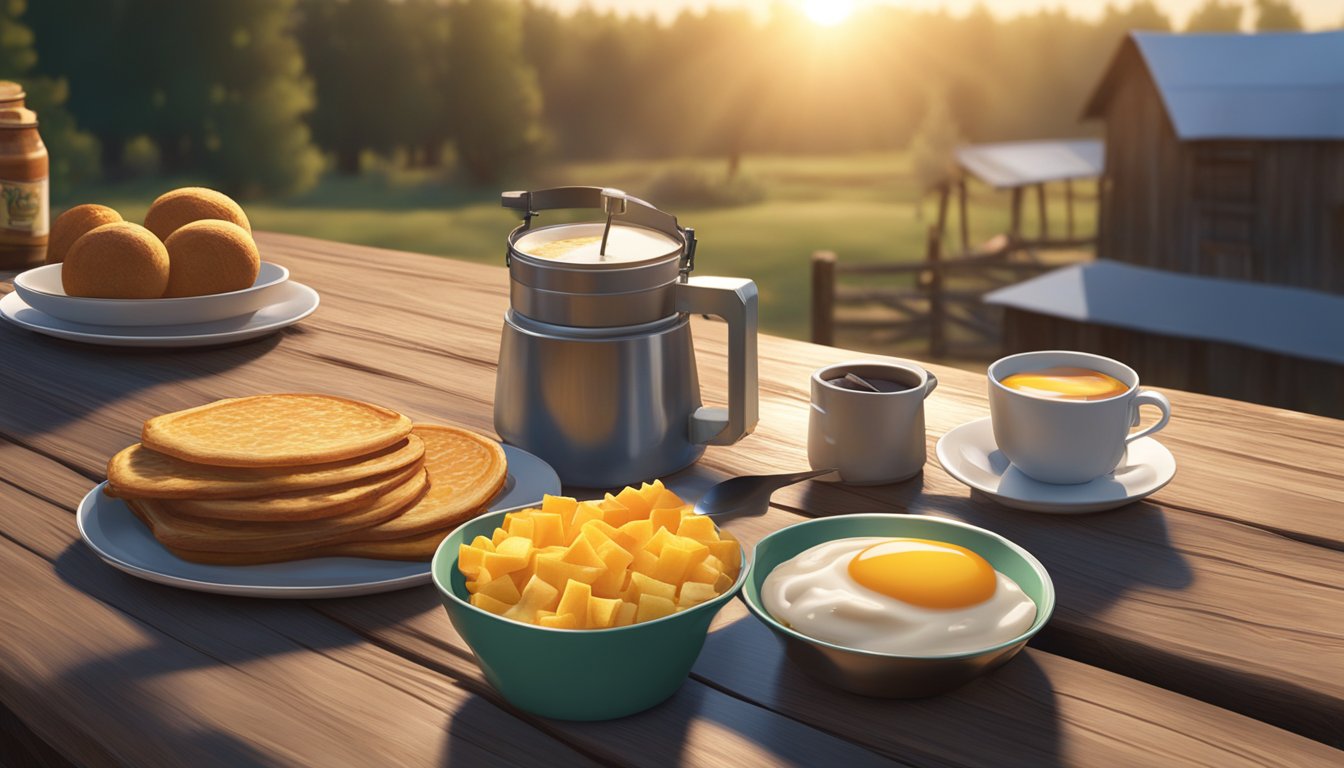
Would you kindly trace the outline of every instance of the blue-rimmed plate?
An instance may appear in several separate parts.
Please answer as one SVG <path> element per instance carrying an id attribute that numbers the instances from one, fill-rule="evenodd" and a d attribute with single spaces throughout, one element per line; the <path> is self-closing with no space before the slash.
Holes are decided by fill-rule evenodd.
<path id="1" fill-rule="evenodd" d="M 98 556 L 113 567 L 143 579 L 180 588 L 231 595 L 272 598 L 315 598 L 346 597 L 398 590 L 430 583 L 430 563 L 343 557 L 328 557 L 258 565 L 227 566 L 192 563 L 178 558 L 162 546 L 122 500 L 105 495 L 103 482 L 90 491 L 80 503 L 76 517 L 81 537 Z M 562 484 L 553 469 L 543 460 L 521 449 L 504 444 L 508 467 L 505 485 L 488 506 L 491 513 L 536 505 L 545 494 L 560 494 Z"/>

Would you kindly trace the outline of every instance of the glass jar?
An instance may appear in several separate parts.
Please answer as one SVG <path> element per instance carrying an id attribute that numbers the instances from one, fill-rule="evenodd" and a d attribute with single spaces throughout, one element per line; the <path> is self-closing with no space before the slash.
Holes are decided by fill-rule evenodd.
<path id="1" fill-rule="evenodd" d="M 0 109 L 0 269 L 19 269 L 40 264 L 45 260 L 49 228 L 49 160 L 47 151 L 39 135 L 36 112 L 23 108 Z"/>

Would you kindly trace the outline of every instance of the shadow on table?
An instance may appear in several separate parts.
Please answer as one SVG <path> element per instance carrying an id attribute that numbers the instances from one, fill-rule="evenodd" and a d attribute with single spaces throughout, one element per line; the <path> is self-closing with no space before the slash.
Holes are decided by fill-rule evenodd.
<path id="1" fill-rule="evenodd" d="M 74 541 L 54 560 L 55 573 L 69 585 L 123 612 L 141 625 L 146 642 L 114 655 L 91 658 L 64 671 L 61 677 L 42 681 L 47 689 L 69 688 L 82 699 L 96 699 L 109 722 L 101 728 L 129 728 L 136 738 L 152 741 L 165 754 L 165 763 L 196 764 L 245 765 L 269 763 L 275 756 L 258 751 L 241 736 L 210 728 L 209 721 L 175 707 L 164 681 L 167 677 L 220 666 L 241 667 L 261 663 L 262 688 L 270 684 L 264 677 L 265 661 L 296 653 L 321 652 L 365 641 L 357 633 L 327 618 L 315 622 L 315 606 L 306 601 L 253 599 L 195 592 L 149 583 L 106 566 L 82 542 Z M 431 585 L 397 594 L 398 600 L 384 600 L 378 595 L 332 602 L 381 601 L 361 619 L 381 621 L 385 625 L 401 623 L 438 604 Z M 218 681 L 197 681 L 192 692 L 218 690 L 221 699 L 190 699 L 186 706 L 207 712 L 216 707 L 245 708 L 248 702 L 236 691 L 209 687 Z M 303 692 L 292 693 L 277 681 L 275 691 L 281 699 L 292 695 L 296 704 L 303 701 Z M 352 696 L 350 707 L 359 707 L 357 697 Z"/>
<path id="2" fill-rule="evenodd" d="M 0 391 L 5 391 L 6 406 L 0 414 L 0 429 L 17 437 L 46 433 L 143 390 L 165 383 L 212 377 L 256 360 L 277 346 L 282 335 L 304 332 L 296 326 L 262 338 L 229 345 L 186 349 L 161 349 L 102 347 L 43 336 L 0 322 L 0 346 L 4 346 L 6 359 L 16 363 L 0 367 Z M 182 408 L 201 403 L 183 398 Z"/>

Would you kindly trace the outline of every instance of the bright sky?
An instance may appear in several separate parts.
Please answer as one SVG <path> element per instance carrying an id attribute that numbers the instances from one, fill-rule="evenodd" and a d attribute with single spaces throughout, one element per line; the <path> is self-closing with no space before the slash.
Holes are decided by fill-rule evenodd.
<path id="1" fill-rule="evenodd" d="M 771 6 L 780 3 L 816 8 L 837 4 L 861 6 L 876 4 L 897 5 L 917 9 L 935 9 L 943 7 L 959 14 L 967 12 L 978 3 L 984 5 L 997 15 L 1006 16 L 1045 8 L 1054 9 L 1064 8 L 1074 15 L 1095 19 L 1105 10 L 1106 0 L 540 0 L 540 2 L 567 10 L 586 6 L 599 10 L 611 10 L 642 15 L 655 14 L 668 20 L 686 8 L 702 10 L 708 6 L 746 8 L 765 15 Z M 1344 24 L 1344 0 L 1291 0 L 1310 28 L 1337 28 Z M 1202 5 L 1204 0 L 1156 0 L 1156 4 L 1167 10 L 1178 24 L 1182 24 L 1192 11 Z M 1131 0 L 1114 0 L 1119 5 L 1127 5 Z"/>

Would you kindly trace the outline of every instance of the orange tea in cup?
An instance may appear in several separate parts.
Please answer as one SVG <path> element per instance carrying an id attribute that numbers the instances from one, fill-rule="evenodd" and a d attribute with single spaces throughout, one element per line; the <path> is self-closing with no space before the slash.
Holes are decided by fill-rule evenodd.
<path id="1" fill-rule="evenodd" d="M 1124 393 L 1130 388 L 1117 379 L 1095 370 L 1080 367 L 1061 366 L 1013 374 L 1003 379 L 1001 383 L 1006 387 L 1029 395 L 1051 399 L 1080 400 L 1098 400 L 1107 399 Z"/>

